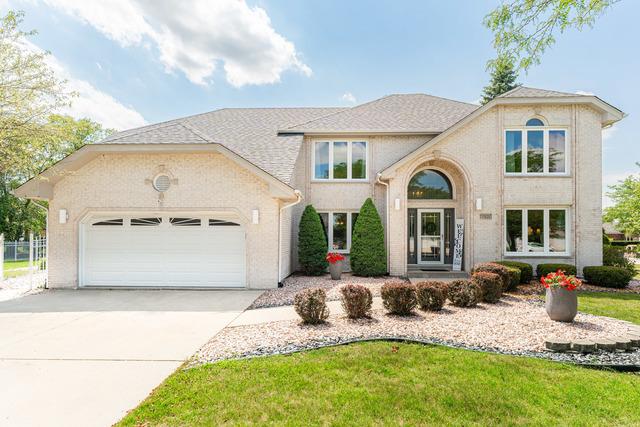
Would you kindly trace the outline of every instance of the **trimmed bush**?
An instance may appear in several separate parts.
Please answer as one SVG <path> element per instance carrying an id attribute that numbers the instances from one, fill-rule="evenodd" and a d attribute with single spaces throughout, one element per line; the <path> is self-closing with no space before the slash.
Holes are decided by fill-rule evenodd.
<path id="1" fill-rule="evenodd" d="M 442 309 L 447 297 L 447 286 L 445 282 L 437 281 L 425 281 L 423 282 L 419 282 L 416 286 L 416 293 L 417 303 L 421 310 L 426 311 L 437 311 Z"/>
<path id="2" fill-rule="evenodd" d="M 517 287 L 521 282 L 521 270 L 515 267 L 505 267 L 507 268 L 509 273 L 510 279 L 509 285 L 507 290 L 515 290 Z"/>
<path id="3" fill-rule="evenodd" d="M 359 212 L 352 234 L 352 242 L 350 252 L 350 264 L 353 273 L 360 276 L 380 276 L 387 273 L 387 261 L 386 248 L 384 242 L 384 229 L 378 212 L 370 197 L 364 203 Z"/>
<path id="4" fill-rule="evenodd" d="M 538 264 L 536 269 L 536 273 L 538 277 L 542 277 L 552 272 L 556 272 L 558 270 L 564 271 L 565 275 L 576 275 L 577 271 L 576 266 L 571 264 L 555 263 L 547 263 L 543 264 Z"/>
<path id="5" fill-rule="evenodd" d="M 348 318 L 354 319 L 370 317 L 370 313 L 372 305 L 372 295 L 370 290 L 366 286 L 354 284 L 349 284 L 340 288 L 342 306 L 347 315 Z"/>
<path id="6" fill-rule="evenodd" d="M 500 299 L 502 295 L 502 280 L 498 274 L 487 272 L 477 272 L 473 274 L 472 279 L 482 290 L 482 300 L 489 303 L 497 303 Z M 519 270 L 516 270 L 519 275 Z"/>
<path id="7" fill-rule="evenodd" d="M 532 265 L 527 263 L 515 261 L 501 260 L 503 261 L 495 261 L 495 263 L 508 267 L 517 268 L 520 270 L 520 283 L 525 284 L 530 283 L 533 278 L 533 269 Z"/>
<path id="8" fill-rule="evenodd" d="M 478 284 L 470 280 L 453 280 L 448 287 L 448 298 L 453 305 L 460 307 L 471 307 L 476 305 L 482 299 L 482 290 Z"/>
<path id="9" fill-rule="evenodd" d="M 302 271 L 308 275 L 320 275 L 324 273 L 328 266 L 326 258 L 328 244 L 320 217 L 312 205 L 307 205 L 302 215 L 299 226 L 298 245 L 298 258 Z"/>
<path id="10" fill-rule="evenodd" d="M 621 267 L 627 269 L 633 276 L 635 273 L 635 264 L 625 257 L 626 248 L 614 246 L 603 246 L 603 266 L 610 266 Z"/>
<path id="11" fill-rule="evenodd" d="M 633 276 L 628 270 L 622 267 L 608 266 L 588 266 L 583 268 L 583 273 L 586 280 L 590 285 L 600 286 L 610 288 L 626 288 Z"/>
<path id="12" fill-rule="evenodd" d="M 500 276 L 502 283 L 503 291 L 509 289 L 511 278 L 508 268 L 503 265 L 495 263 L 480 263 L 476 264 L 472 270 L 472 274 L 479 272 L 487 272 L 497 274 Z"/>
<path id="13" fill-rule="evenodd" d="M 415 286 L 407 282 L 393 281 L 384 284 L 381 289 L 381 295 L 384 307 L 389 313 L 403 316 L 410 315 L 416 306 L 417 303 Z"/>
<path id="14" fill-rule="evenodd" d="M 326 293 L 323 289 L 317 288 L 313 288 L 303 290 L 297 293 L 294 298 L 294 307 L 296 312 L 302 319 L 304 324 L 315 324 L 322 323 L 329 317 L 329 310 L 326 304 Z"/>

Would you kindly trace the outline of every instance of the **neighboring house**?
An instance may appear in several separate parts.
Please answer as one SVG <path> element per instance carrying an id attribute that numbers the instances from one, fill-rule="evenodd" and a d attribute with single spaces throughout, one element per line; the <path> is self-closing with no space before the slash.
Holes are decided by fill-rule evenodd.
<path id="1" fill-rule="evenodd" d="M 423 94 L 392 95 L 351 108 L 273 108 L 225 109 L 117 133 L 97 144 L 85 146 L 14 191 L 20 197 L 49 200 L 49 286 L 54 287 L 235 287 L 272 288 L 296 269 L 298 222 L 305 204 L 313 204 L 326 223 L 330 250 L 349 253 L 352 225 L 362 203 L 371 196 L 385 225 L 389 272 L 393 275 L 407 275 L 419 270 L 452 268 L 455 223 L 463 219 L 464 243 L 462 269 L 467 271 L 477 262 L 504 259 L 522 260 L 534 264 L 542 262 L 568 262 L 583 266 L 601 264 L 602 129 L 623 118 L 625 114 L 597 97 L 519 87 L 481 107 Z"/>
<path id="2" fill-rule="evenodd" d="M 630 241 L 636 241 L 640 240 L 640 236 L 634 235 L 626 235 L 625 233 L 618 230 L 616 223 L 608 222 L 603 224 L 603 230 L 604 234 L 612 240 L 623 241 L 627 240 Z"/>

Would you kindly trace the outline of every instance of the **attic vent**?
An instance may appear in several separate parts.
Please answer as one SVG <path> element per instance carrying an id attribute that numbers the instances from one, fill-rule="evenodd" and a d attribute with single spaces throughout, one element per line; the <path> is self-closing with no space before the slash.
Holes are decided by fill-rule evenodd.
<path id="1" fill-rule="evenodd" d="M 169 176 L 164 174 L 159 174 L 154 178 L 153 183 L 153 187 L 159 192 L 165 192 L 170 188 L 171 184 L 171 180 Z"/>

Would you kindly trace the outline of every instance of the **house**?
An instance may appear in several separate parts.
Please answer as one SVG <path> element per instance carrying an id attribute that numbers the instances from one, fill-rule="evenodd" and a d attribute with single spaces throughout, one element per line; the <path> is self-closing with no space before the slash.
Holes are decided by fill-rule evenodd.
<path id="1" fill-rule="evenodd" d="M 297 226 L 305 204 L 313 204 L 326 224 L 330 250 L 349 253 L 352 227 L 362 203 L 371 196 L 384 222 L 390 275 L 407 275 L 416 270 L 450 269 L 454 263 L 455 228 L 462 242 L 461 269 L 466 272 L 477 262 L 506 259 L 530 262 L 568 262 L 583 266 L 601 264 L 602 129 L 622 119 L 625 113 L 594 96 L 519 87 L 482 106 L 421 94 L 395 94 L 350 108 L 268 108 L 224 109 L 117 133 L 96 144 L 85 146 L 17 189 L 16 196 L 49 201 L 49 286 L 57 288 L 94 287 L 229 287 L 272 288 L 296 269 Z"/>
<path id="2" fill-rule="evenodd" d="M 610 239 L 616 241 L 640 241 L 640 236 L 630 234 L 628 235 L 618 229 L 618 225 L 615 221 L 613 222 L 609 222 L 603 223 L 603 233 Z"/>

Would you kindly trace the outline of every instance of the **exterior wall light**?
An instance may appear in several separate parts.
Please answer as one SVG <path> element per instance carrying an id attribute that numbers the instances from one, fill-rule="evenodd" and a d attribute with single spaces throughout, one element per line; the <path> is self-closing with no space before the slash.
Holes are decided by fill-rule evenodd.
<path id="1" fill-rule="evenodd" d="M 395 211 L 396 210 L 400 210 L 401 204 L 401 202 L 399 198 L 396 198 L 394 202 Z"/>
<path id="2" fill-rule="evenodd" d="M 59 222 L 60 224 L 64 224 L 67 223 L 68 218 L 68 214 L 66 209 L 60 209 L 59 212 Z"/>
<path id="3" fill-rule="evenodd" d="M 481 198 L 477 198 L 479 199 L 476 199 L 476 210 L 480 211 L 482 208 L 483 202 Z"/>
<path id="4" fill-rule="evenodd" d="M 252 212 L 252 223 L 256 225 L 259 224 L 259 210 L 257 209 L 253 209 Z"/>

